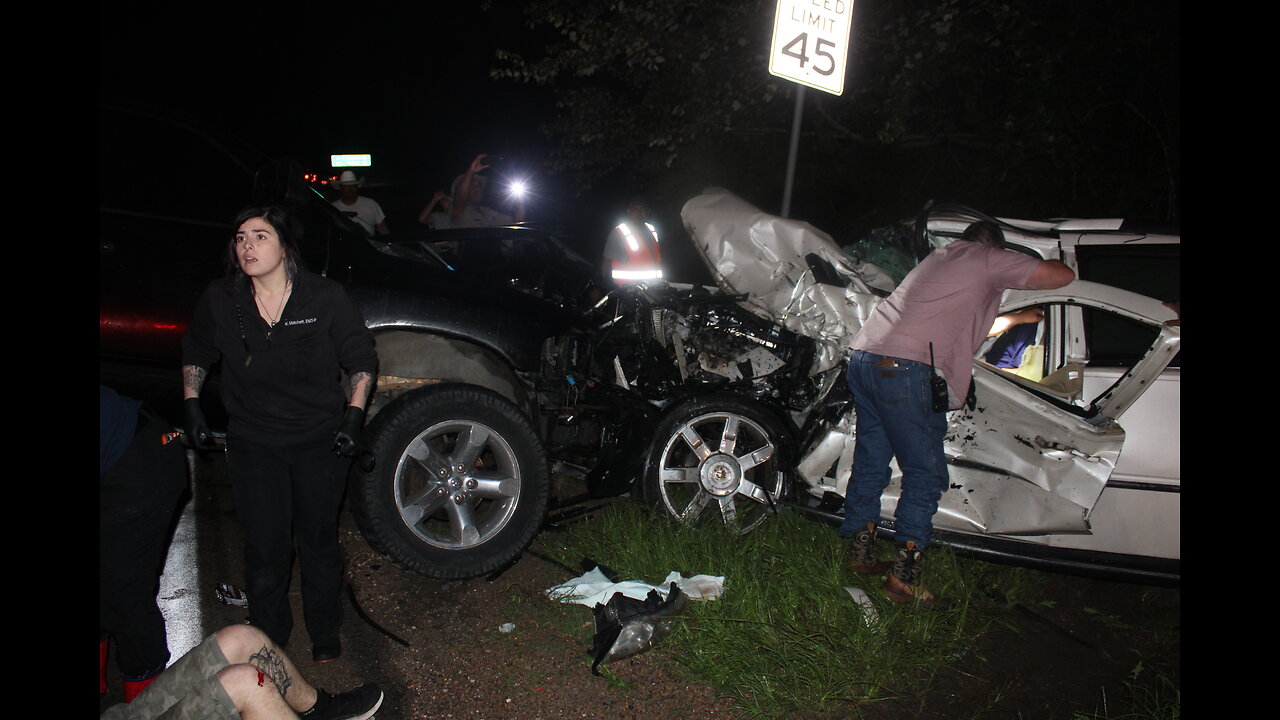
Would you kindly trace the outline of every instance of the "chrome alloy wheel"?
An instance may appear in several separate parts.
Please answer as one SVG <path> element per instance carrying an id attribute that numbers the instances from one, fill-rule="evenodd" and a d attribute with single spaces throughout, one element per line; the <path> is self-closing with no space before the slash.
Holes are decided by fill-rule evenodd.
<path id="1" fill-rule="evenodd" d="M 659 454 L 657 472 L 657 490 L 662 503 L 670 514 L 690 524 L 696 524 L 706 518 L 717 519 L 740 528 L 742 533 L 753 529 L 776 511 L 776 504 L 783 488 L 783 474 L 776 469 L 773 460 L 778 451 L 775 440 L 764 427 L 752 419 L 733 412 L 709 412 L 698 415 L 675 426 Z"/>
<path id="2" fill-rule="evenodd" d="M 445 549 L 465 549 L 485 543 L 505 527 L 517 507 L 521 486 L 517 456 L 504 437 L 486 425 L 471 420 L 450 420 L 428 427 L 410 443 L 401 457 L 395 472 L 394 491 L 396 506 L 406 527 L 428 544 Z"/>

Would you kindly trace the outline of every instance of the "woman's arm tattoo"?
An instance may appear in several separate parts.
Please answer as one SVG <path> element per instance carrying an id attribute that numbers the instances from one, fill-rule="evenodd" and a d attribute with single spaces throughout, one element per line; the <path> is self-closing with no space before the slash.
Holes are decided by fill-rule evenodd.
<path id="1" fill-rule="evenodd" d="M 207 371 L 201 367 L 193 365 L 186 365 L 182 367 L 183 373 L 184 391 L 191 391 L 188 393 L 183 392 L 185 397 L 191 394 L 198 397 L 207 376 Z"/>
<path id="2" fill-rule="evenodd" d="M 367 402 L 375 383 L 374 376 L 369 372 L 358 372 L 350 376 L 350 392 L 351 404 L 363 409 L 367 406 Z"/>
<path id="3" fill-rule="evenodd" d="M 264 645 L 261 649 L 248 658 L 248 662 L 257 668 L 260 672 L 270 678 L 281 695 L 285 696 L 293 681 L 289 676 L 283 657 L 278 651 Z"/>

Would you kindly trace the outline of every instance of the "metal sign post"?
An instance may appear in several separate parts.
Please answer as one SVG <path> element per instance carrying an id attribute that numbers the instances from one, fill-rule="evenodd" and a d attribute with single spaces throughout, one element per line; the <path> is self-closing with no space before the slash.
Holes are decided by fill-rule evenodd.
<path id="1" fill-rule="evenodd" d="M 770 56 L 769 73 L 798 83 L 783 200 L 782 216 L 788 218 L 806 86 L 840 96 L 843 90 L 851 24 L 853 0 L 778 0 Z"/>
<path id="2" fill-rule="evenodd" d="M 806 89 L 804 85 L 798 85 L 796 89 L 796 96 L 792 130 L 790 141 L 781 212 L 781 217 L 785 218 L 789 217 L 794 175 L 798 150 L 800 130 Z"/>

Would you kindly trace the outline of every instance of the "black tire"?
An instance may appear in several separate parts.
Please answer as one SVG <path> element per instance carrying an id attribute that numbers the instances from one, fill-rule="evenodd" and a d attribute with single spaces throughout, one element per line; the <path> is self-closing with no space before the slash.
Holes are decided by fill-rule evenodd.
<path id="1" fill-rule="evenodd" d="M 444 384 L 408 392 L 377 414 L 366 429 L 366 438 L 376 461 L 371 472 L 356 472 L 352 508 L 357 525 L 371 547 L 400 567 L 435 579 L 465 579 L 491 573 L 519 557 L 544 523 L 549 495 L 549 473 L 545 452 L 531 423 L 510 401 L 489 390 L 470 385 Z"/>
<path id="2" fill-rule="evenodd" d="M 695 526 L 710 522 L 734 523 L 745 534 L 779 511 L 779 504 L 789 489 L 790 436 L 779 419 L 754 403 L 730 396 L 710 396 L 686 401 L 669 410 L 658 422 L 642 482 L 642 497 L 650 507 Z"/>

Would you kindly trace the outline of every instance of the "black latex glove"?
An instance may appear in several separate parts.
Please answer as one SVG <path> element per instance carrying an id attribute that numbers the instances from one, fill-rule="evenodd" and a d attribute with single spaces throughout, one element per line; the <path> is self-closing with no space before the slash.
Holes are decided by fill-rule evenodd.
<path id="1" fill-rule="evenodd" d="M 216 448 L 204 414 L 200 406 L 199 398 L 189 398 L 184 401 L 184 433 L 190 445 L 199 450 L 212 450 Z"/>
<path id="2" fill-rule="evenodd" d="M 343 457 L 355 457 L 361 446 L 364 410 L 354 406 L 348 406 L 344 415 L 343 422 L 334 439 L 332 449 Z"/>

